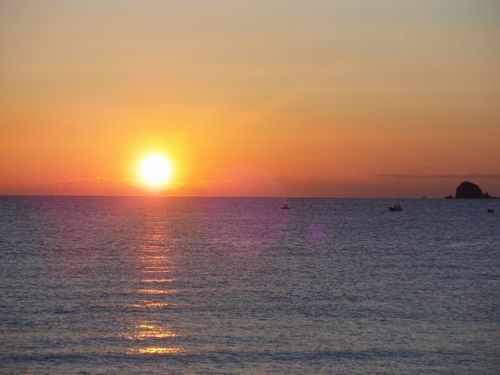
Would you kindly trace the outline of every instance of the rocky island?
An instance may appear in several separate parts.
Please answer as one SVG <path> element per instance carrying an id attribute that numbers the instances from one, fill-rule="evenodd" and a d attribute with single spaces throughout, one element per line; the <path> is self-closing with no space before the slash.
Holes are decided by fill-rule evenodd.
<path id="1" fill-rule="evenodd" d="M 479 186 L 473 183 L 468 181 L 463 181 L 456 189 L 456 193 L 454 197 L 450 195 L 445 198 L 450 199 L 497 199 L 491 196 L 487 193 L 483 193 Z"/>

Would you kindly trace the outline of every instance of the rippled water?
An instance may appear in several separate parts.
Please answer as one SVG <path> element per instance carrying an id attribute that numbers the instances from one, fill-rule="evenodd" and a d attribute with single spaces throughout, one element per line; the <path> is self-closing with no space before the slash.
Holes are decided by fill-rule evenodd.
<path id="1" fill-rule="evenodd" d="M 391 213 L 386 207 L 394 202 L 379 200 L 291 199 L 291 210 L 280 210 L 280 199 L 5 197 L 0 198 L 0 374 L 67 374 L 250 373 L 423 374 L 497 374 L 500 367 L 500 201 L 402 200 L 403 212 Z M 486 213 L 488 207 L 496 208 L 497 214 Z"/>

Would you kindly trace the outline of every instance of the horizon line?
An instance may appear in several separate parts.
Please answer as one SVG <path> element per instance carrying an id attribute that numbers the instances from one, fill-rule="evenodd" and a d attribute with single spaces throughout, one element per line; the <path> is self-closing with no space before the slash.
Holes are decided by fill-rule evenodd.
<path id="1" fill-rule="evenodd" d="M 233 195 L 175 195 L 153 194 L 121 195 L 119 194 L 4 194 L 0 193 L 0 198 L 7 197 L 64 197 L 69 198 L 73 197 L 92 198 L 192 198 L 225 199 L 239 199 L 243 198 L 248 199 L 325 199 L 402 199 L 425 200 L 431 200 L 446 199 L 446 196 L 440 197 L 431 197 L 423 196 L 419 197 L 407 196 L 393 196 L 389 197 L 377 196 L 370 197 L 350 196 L 346 197 L 340 196 L 276 196 L 254 195 L 243 195 L 239 196 Z"/>

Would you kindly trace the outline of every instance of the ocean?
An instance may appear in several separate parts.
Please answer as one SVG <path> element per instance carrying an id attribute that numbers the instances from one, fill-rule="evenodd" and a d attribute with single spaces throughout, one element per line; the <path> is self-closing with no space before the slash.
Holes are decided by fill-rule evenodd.
<path id="1" fill-rule="evenodd" d="M 289 199 L 290 210 L 280 209 L 284 199 L 246 198 L 78 197 L 0 197 L 0 374 L 498 374 L 500 370 L 500 200 L 402 200 L 403 212 L 389 212 L 390 199 Z"/>

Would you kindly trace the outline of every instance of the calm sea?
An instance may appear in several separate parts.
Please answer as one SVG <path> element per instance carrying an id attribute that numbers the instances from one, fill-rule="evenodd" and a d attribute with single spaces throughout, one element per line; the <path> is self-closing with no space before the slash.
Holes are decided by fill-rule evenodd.
<path id="1" fill-rule="evenodd" d="M 0 208 L 0 374 L 256 374 L 499 374 L 500 364 L 500 201 L 402 200 L 403 212 L 389 212 L 390 200 L 289 199 L 290 210 L 281 210 L 282 199 L 261 199 L 58 197 L 1 197 Z M 486 211 L 489 206 L 497 210 L 492 214 Z"/>

